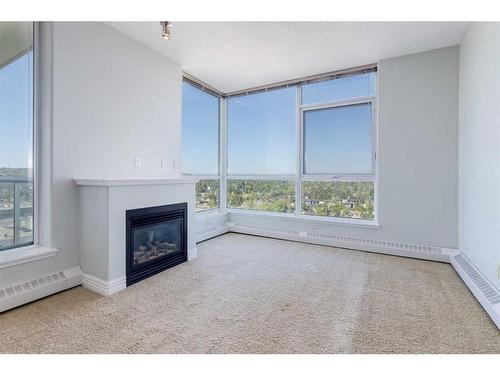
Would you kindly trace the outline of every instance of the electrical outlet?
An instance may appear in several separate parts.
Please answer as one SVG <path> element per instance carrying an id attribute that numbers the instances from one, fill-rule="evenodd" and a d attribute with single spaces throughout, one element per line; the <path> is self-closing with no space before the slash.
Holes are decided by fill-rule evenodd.
<path id="1" fill-rule="evenodd" d="M 175 169 L 176 167 L 176 163 L 175 159 L 169 160 L 171 159 L 161 159 L 161 168 L 163 169 L 168 168 Z"/>
<path id="2" fill-rule="evenodd" d="M 136 157 L 134 159 L 134 166 L 137 167 L 141 167 L 142 165 L 142 160 L 140 158 Z"/>

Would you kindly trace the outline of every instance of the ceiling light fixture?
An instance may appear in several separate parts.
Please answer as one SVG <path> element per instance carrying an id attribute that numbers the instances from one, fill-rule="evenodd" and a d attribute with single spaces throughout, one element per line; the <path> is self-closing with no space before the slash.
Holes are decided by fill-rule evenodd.
<path id="1" fill-rule="evenodd" d="M 172 23 L 167 21 L 160 21 L 160 22 L 162 29 L 162 37 L 166 40 L 170 40 L 171 36 L 171 33 Z"/>

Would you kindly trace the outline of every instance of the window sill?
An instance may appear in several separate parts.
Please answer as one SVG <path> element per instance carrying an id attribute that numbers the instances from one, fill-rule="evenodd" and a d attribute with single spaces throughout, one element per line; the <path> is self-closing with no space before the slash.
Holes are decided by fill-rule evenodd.
<path id="1" fill-rule="evenodd" d="M 209 210 L 200 211 L 195 213 L 196 220 L 197 219 L 214 218 L 221 217 L 227 215 L 228 211 L 224 209 L 207 209 Z"/>
<path id="2" fill-rule="evenodd" d="M 56 255 L 58 250 L 53 248 L 49 248 L 38 245 L 29 245 L 31 246 L 20 247 L 7 250 L 0 251 L 0 269 L 9 267 L 25 263 L 39 260 L 51 257 Z"/>
<path id="3" fill-rule="evenodd" d="M 326 217 L 302 215 L 298 216 L 294 214 L 280 213 L 257 211 L 238 209 L 229 209 L 228 211 L 231 215 L 252 216 L 259 216 L 279 218 L 287 220 L 320 223 L 327 223 L 337 225 L 356 227 L 362 227 L 375 229 L 380 228 L 380 224 L 374 221 L 359 219 L 350 219 L 344 218 Z"/>

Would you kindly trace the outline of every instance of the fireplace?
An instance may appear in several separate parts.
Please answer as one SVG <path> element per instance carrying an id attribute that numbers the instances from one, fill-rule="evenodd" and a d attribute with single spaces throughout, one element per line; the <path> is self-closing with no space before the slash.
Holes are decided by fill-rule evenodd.
<path id="1" fill-rule="evenodd" d="M 181 263 L 187 261 L 187 202 L 169 205 L 136 209 L 126 211 L 126 272 L 127 286 Z"/>

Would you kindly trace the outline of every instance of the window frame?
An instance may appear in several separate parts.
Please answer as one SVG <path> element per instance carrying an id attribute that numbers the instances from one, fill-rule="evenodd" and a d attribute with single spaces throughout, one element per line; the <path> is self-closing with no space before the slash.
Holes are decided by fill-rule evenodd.
<path id="1" fill-rule="evenodd" d="M 299 149 L 298 172 L 298 177 L 296 189 L 296 215 L 303 217 L 312 217 L 328 220 L 343 221 L 347 221 L 351 223 L 355 221 L 378 224 L 378 211 L 377 207 L 378 197 L 377 156 L 378 131 L 377 130 L 377 85 L 376 92 L 372 95 L 319 103 L 302 105 L 302 101 L 300 99 L 299 114 L 298 145 Z M 371 156 L 372 160 L 371 167 L 371 173 L 305 173 L 305 165 L 304 150 L 305 139 L 304 130 L 305 116 L 306 112 L 324 109 L 340 108 L 360 104 L 371 104 Z M 339 218 L 341 217 L 326 216 L 308 215 L 302 213 L 302 181 L 335 182 L 339 181 L 352 182 L 366 181 L 374 183 L 374 215 L 373 220 L 367 219 Z M 302 85 L 300 84 L 298 96 L 301 96 Z"/>
<path id="2" fill-rule="evenodd" d="M 40 221 L 40 207 L 39 203 L 40 189 L 40 165 L 41 163 L 39 155 L 40 151 L 40 103 L 40 96 L 39 92 L 40 88 L 40 68 L 39 63 L 40 57 L 39 44 L 40 36 L 39 27 L 39 22 L 27 22 L 31 23 L 31 50 L 32 54 L 30 74 L 31 94 L 31 101 L 30 105 L 32 113 L 31 119 L 32 137 L 31 154 L 32 152 L 32 188 L 33 192 L 32 207 L 32 241 L 15 244 L 16 234 L 16 218 L 14 217 L 14 222 L 13 245 L 0 249 L 2 256 L 8 256 L 13 251 L 19 252 L 19 251 L 35 249 L 41 246 Z M 21 56 L 17 56 L 13 61 L 17 60 Z M 17 211 L 14 205 L 14 211 Z M 29 49 L 26 53 L 30 53 Z"/>

